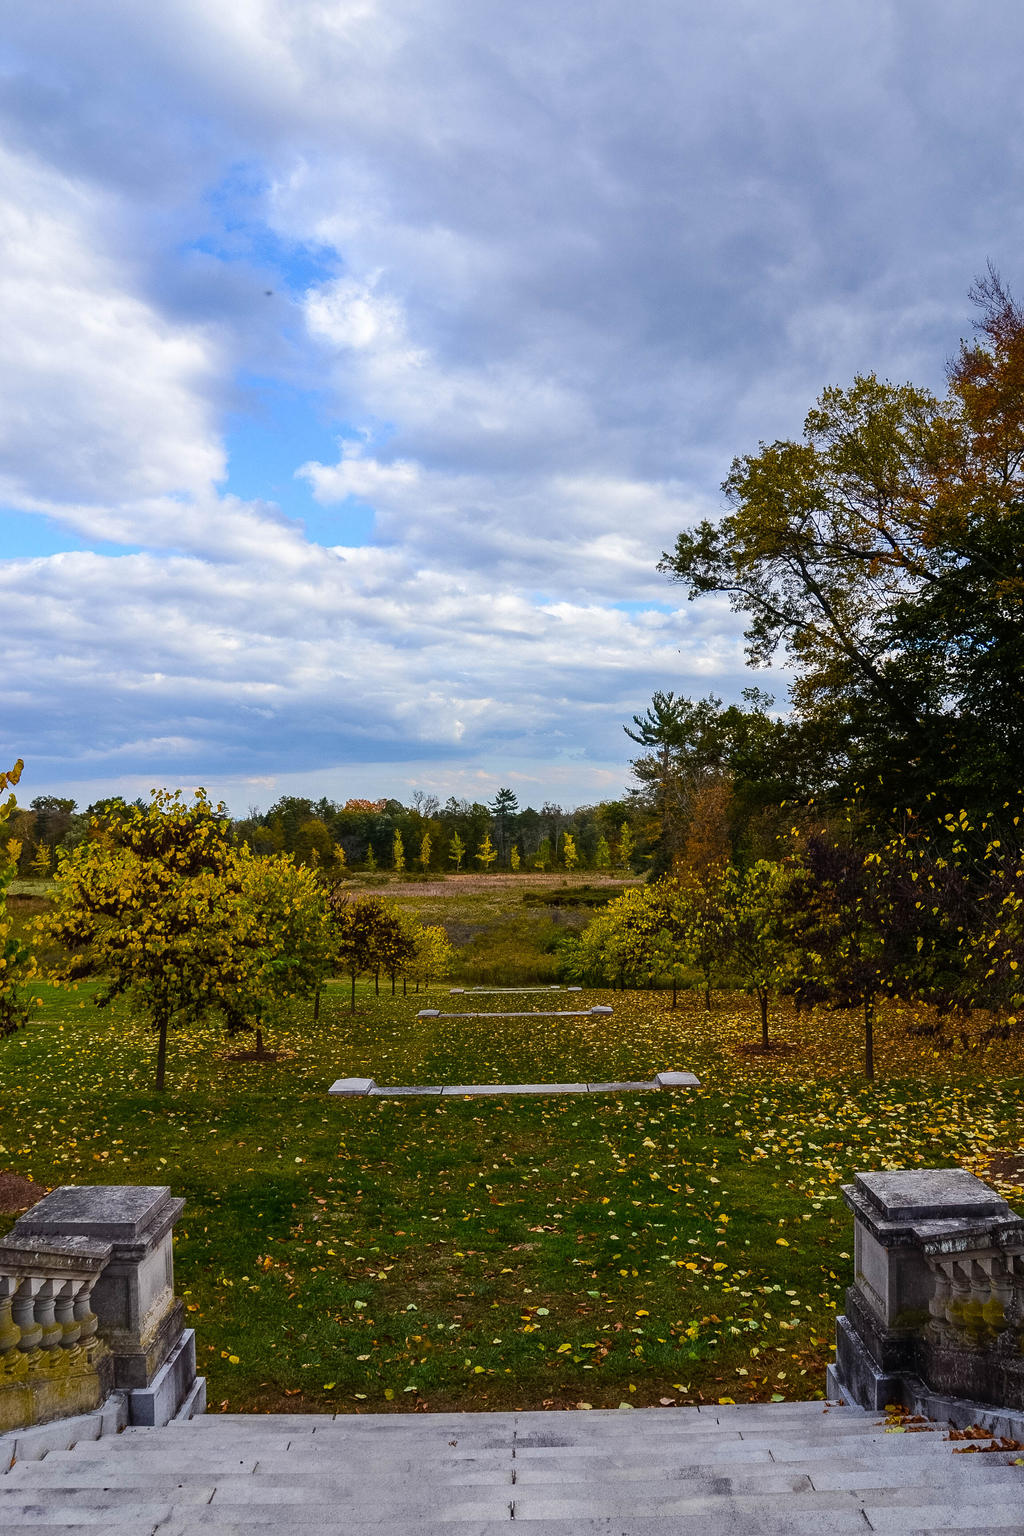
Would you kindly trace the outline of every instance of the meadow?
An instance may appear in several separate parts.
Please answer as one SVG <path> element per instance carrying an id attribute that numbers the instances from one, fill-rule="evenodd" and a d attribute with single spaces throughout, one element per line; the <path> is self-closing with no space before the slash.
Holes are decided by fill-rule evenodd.
<path id="1" fill-rule="evenodd" d="M 667 994 L 583 992 L 579 1003 L 612 1002 L 612 1019 L 417 1020 L 424 997 L 391 998 L 361 984 L 351 1017 L 346 983 L 327 987 L 319 1024 L 302 1004 L 272 1063 L 232 1061 L 221 1030 L 209 1026 L 173 1036 L 167 1093 L 153 1093 L 153 1038 L 124 1005 L 98 1011 L 88 993 L 38 987 L 45 1004 L 36 1023 L 0 1044 L 0 1167 L 49 1186 L 59 1183 L 167 1183 L 188 1202 L 176 1236 L 177 1283 L 195 1327 L 213 1411 L 533 1408 L 807 1398 L 822 1394 L 835 1314 L 851 1276 L 852 1222 L 839 1191 L 857 1169 L 958 1164 L 995 1179 L 1009 1199 L 1020 1198 L 1021 1074 L 1013 1042 L 986 1044 L 977 1026 L 944 1050 L 911 1011 L 889 1010 L 879 1022 L 876 1083 L 862 1082 L 857 1015 L 778 1011 L 775 1029 L 792 1049 L 765 1057 L 742 1049 L 756 1034 L 756 1005 L 739 995 L 719 995 L 709 1015 L 691 993 L 672 1011 Z M 481 1100 L 328 1100 L 325 1090 L 336 1076 L 365 1073 L 384 1083 L 644 1078 L 663 1068 L 694 1069 L 703 1082 L 695 1092 Z M 472 1004 L 435 986 L 429 1003 L 462 1010 Z M 534 998 L 520 1006 L 565 1006 Z"/>

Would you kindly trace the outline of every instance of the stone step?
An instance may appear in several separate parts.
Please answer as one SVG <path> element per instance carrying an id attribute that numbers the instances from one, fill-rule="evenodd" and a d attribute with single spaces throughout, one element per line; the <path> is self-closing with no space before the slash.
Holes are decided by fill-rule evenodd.
<path id="1" fill-rule="evenodd" d="M 401 1475 L 386 1477 L 267 1472 L 246 1473 L 197 1471 L 186 1473 L 110 1469 L 54 1469 L 34 1480 L 16 1481 L 0 1493 L 0 1510 L 27 1486 L 31 1492 L 71 1493 L 79 1489 L 137 1489 L 141 1494 L 188 1503 L 243 1494 L 255 1501 L 293 1498 L 298 1503 L 330 1498 L 349 1504 L 365 1500 L 372 1487 L 385 1504 L 402 1504 L 404 1485 L 440 1495 L 465 1488 L 516 1489 L 516 1496 L 558 1488 L 571 1500 L 595 1494 L 635 1497 L 794 1491 L 848 1492 L 860 1495 L 885 1486 L 947 1493 L 982 1486 L 1022 1490 L 1021 1474 L 1006 1452 L 1001 1460 L 993 1456 L 983 1469 L 976 1469 L 962 1459 L 885 1463 L 838 1461 L 825 1464 L 763 1463 L 736 1466 L 688 1466 L 661 1470 L 656 1478 L 643 1468 L 601 1468 L 597 1477 L 572 1476 L 561 1469 L 534 1471 L 511 1467 L 479 1470 L 450 1477 Z"/>
<path id="2" fill-rule="evenodd" d="M 848 1536 L 870 1536 L 870 1528 L 859 1506 L 805 1512 L 795 1506 L 759 1508 L 749 1503 L 741 1509 L 725 1499 L 700 1514 L 699 1536 Z M 892 1510 L 889 1515 L 872 1505 L 873 1529 L 887 1536 L 934 1536 L 938 1532 L 970 1532 L 972 1536 L 1004 1536 L 1007 1530 L 1020 1530 L 1019 1514 L 1002 1510 L 996 1518 L 988 1508 L 969 1506 L 958 1509 L 942 1505 L 927 1505 L 919 1511 Z M 657 1516 L 618 1516 L 581 1517 L 570 1522 L 546 1519 L 529 1521 L 530 1536 L 681 1536 L 681 1532 L 699 1528 Z M 276 1536 L 381 1536 L 381 1527 L 354 1524 L 334 1516 L 322 1522 L 308 1519 L 279 1521 L 273 1528 Z M 211 1531 L 220 1536 L 249 1536 L 254 1526 L 246 1520 L 219 1522 L 206 1511 L 163 1525 L 156 1536 L 204 1536 Z M 477 1522 L 458 1527 L 458 1536 L 508 1536 L 510 1520 L 499 1522 Z M 431 1521 L 401 1530 L 400 1536 L 451 1536 L 451 1527 Z"/>
<path id="3" fill-rule="evenodd" d="M 122 1439 L 157 1434 L 164 1436 L 216 1435 L 237 1428 L 247 1435 L 278 1432 L 292 1436 L 304 1433 L 320 1434 L 329 1429 L 377 1436 L 430 1428 L 467 1434 L 482 1428 L 488 1433 L 569 1423 L 577 1433 L 594 1432 L 608 1426 L 619 1434 L 628 1422 L 648 1433 L 653 1429 L 676 1428 L 681 1424 L 738 1428 L 747 1420 L 775 1425 L 824 1419 L 852 1424 L 879 1422 L 885 1416 L 845 1405 L 791 1402 L 774 1404 L 707 1405 L 624 1410 L 618 1409 L 557 1412 L 541 1411 L 486 1413 L 373 1414 L 353 1413 L 325 1414 L 206 1414 L 185 1422 L 173 1422 L 161 1429 L 136 1427 L 125 1430 Z"/>
<path id="4" fill-rule="evenodd" d="M 943 1475 L 923 1478 L 904 1466 L 879 1470 L 855 1469 L 841 1476 L 830 1468 L 822 1486 L 805 1473 L 779 1467 L 727 1474 L 718 1470 L 640 1486 L 619 1480 L 593 1479 L 572 1487 L 497 1483 L 460 1489 L 410 1483 L 373 1488 L 358 1479 L 332 1480 L 253 1475 L 131 1478 L 30 1487 L 10 1486 L 0 1490 L 0 1530 L 14 1511 L 72 1505 L 78 1511 L 106 1508 L 135 1499 L 135 1504 L 227 1508 L 243 1505 L 255 1518 L 282 1507 L 341 1510 L 354 1522 L 383 1524 L 400 1520 L 498 1518 L 514 1503 L 517 1519 L 634 1514 L 684 1514 L 695 1504 L 712 1499 L 768 1499 L 783 1495 L 825 1504 L 880 1500 L 892 1507 L 954 1501 L 962 1494 L 973 1502 L 1018 1503 L 1021 1481 L 1018 1468 L 1002 1465 L 971 1470 L 961 1465 L 954 1472 L 948 1465 Z"/>
<path id="5" fill-rule="evenodd" d="M 596 1498 L 575 1501 L 538 1497 L 453 1503 L 442 1507 L 408 1503 L 399 1511 L 362 1505 L 343 1512 L 329 1502 L 258 1504 L 223 1501 L 185 1508 L 110 1493 L 64 1505 L 58 1503 L 11 1505 L 3 1511 L 3 1532 L 41 1524 L 117 1531 L 123 1519 L 158 1527 L 159 1536 L 189 1536 L 193 1533 L 254 1530 L 314 1532 L 396 1534 L 455 1531 L 461 1536 L 507 1528 L 512 1521 L 529 1523 L 537 1535 L 545 1528 L 559 1536 L 578 1536 L 586 1530 L 632 1536 L 644 1531 L 659 1536 L 692 1529 L 706 1536 L 719 1532 L 809 1533 L 815 1536 L 856 1531 L 975 1530 L 982 1524 L 1004 1529 L 1020 1523 L 1019 1506 L 1011 1509 L 1005 1491 L 993 1490 L 994 1499 L 972 1496 L 969 1505 L 943 1501 L 899 1503 L 900 1490 L 880 1490 L 864 1503 L 848 1494 L 814 1492 L 632 1500 L 618 1508 Z"/>
<path id="6" fill-rule="evenodd" d="M 878 1422 L 885 1415 L 819 1401 L 810 1403 L 750 1404 L 665 1407 L 650 1409 L 612 1409 L 478 1413 L 415 1413 L 270 1414 L 248 1415 L 211 1413 L 182 1423 L 171 1423 L 160 1434 L 208 1434 L 238 1426 L 248 1434 L 277 1429 L 296 1434 L 304 1429 L 319 1433 L 330 1427 L 374 1434 L 405 1431 L 411 1426 L 428 1426 L 469 1432 L 475 1427 L 490 1429 L 516 1427 L 520 1429 L 566 1421 L 581 1429 L 614 1426 L 617 1433 L 627 1419 L 646 1428 L 684 1423 L 738 1425 L 746 1418 L 774 1423 L 812 1421 L 823 1417 L 850 1422 Z M 141 1427 L 125 1431 L 132 1436 L 152 1432 Z"/>
<path id="7" fill-rule="evenodd" d="M 675 1445 L 515 1447 L 507 1446 L 490 1449 L 397 1445 L 387 1448 L 368 1445 L 355 1451 L 326 1444 L 253 1446 L 241 1441 L 229 1450 L 197 1445 L 190 1455 L 172 1451 L 165 1453 L 152 1443 L 122 1451 L 115 1443 L 108 1448 L 51 1452 L 42 1463 L 24 1463 L 10 1475 L 29 1479 L 33 1465 L 43 1465 L 53 1472 L 68 1468 L 151 1469 L 163 1471 L 211 1469 L 238 1472 L 288 1472 L 296 1469 L 313 1474 L 354 1466 L 367 1473 L 390 1469 L 395 1473 L 458 1472 L 476 1468 L 515 1467 L 551 1477 L 568 1475 L 584 1479 L 603 1467 L 637 1468 L 644 1475 L 657 1476 L 661 1470 L 688 1465 L 734 1464 L 796 1459 L 814 1463 L 840 1457 L 859 1461 L 949 1459 L 955 1448 L 938 1433 L 899 1437 L 882 1435 L 866 1439 L 811 1441 L 786 1436 L 734 1440 L 724 1444 L 697 1442 L 683 1437 Z"/>
<path id="8" fill-rule="evenodd" d="M 846 1536 L 846 1532 L 867 1536 L 872 1529 L 884 1536 L 934 1536 L 940 1532 L 970 1532 L 972 1536 L 1005 1536 L 1006 1531 L 1021 1530 L 1020 1516 L 1013 1510 L 1001 1511 L 997 1519 L 987 1507 L 922 1506 L 920 1510 L 870 1510 L 873 1526 L 859 1508 L 816 1512 L 761 1510 L 748 1506 L 741 1511 L 722 1500 L 722 1508 L 707 1513 L 700 1521 L 701 1536 Z M 30 1515 L 11 1524 L 6 1530 L 31 1532 L 35 1536 L 92 1536 L 104 1529 L 116 1536 L 247 1536 L 255 1528 L 250 1520 L 226 1520 L 203 1511 L 200 1515 L 173 1516 L 155 1529 L 150 1520 L 116 1519 L 108 1513 L 86 1523 L 77 1518 L 57 1521 Z M 530 1536 L 679 1536 L 680 1525 L 660 1517 L 626 1516 L 618 1518 L 598 1517 L 570 1521 L 530 1520 Z M 356 1525 L 335 1515 L 315 1522 L 305 1516 L 278 1520 L 270 1527 L 276 1536 L 383 1536 L 380 1525 Z M 507 1536 L 510 1520 L 467 1522 L 457 1528 L 458 1536 Z M 414 1536 L 452 1536 L 452 1526 L 432 1522 L 417 1523 Z M 394 1536 L 411 1536 L 408 1526 Z"/>
<path id="9" fill-rule="evenodd" d="M 582 1478 L 604 1465 L 645 1467 L 655 1476 L 659 1468 L 718 1463 L 782 1460 L 824 1461 L 838 1457 L 916 1460 L 923 1456 L 949 1456 L 955 1448 L 938 1432 L 896 1435 L 877 1430 L 871 1435 L 846 1436 L 841 1434 L 738 1436 L 723 1441 L 683 1435 L 669 1442 L 640 1441 L 582 1445 L 559 1440 L 554 1444 L 505 1443 L 489 1447 L 446 1442 L 405 1440 L 389 1444 L 336 1444 L 327 1439 L 290 1444 L 277 1440 L 256 1445 L 240 1437 L 230 1444 L 213 1446 L 200 1440 L 187 1447 L 115 1440 L 90 1442 L 69 1451 L 51 1451 L 43 1463 L 22 1463 L 20 1475 L 28 1477 L 30 1465 L 154 1469 L 165 1471 L 206 1469 L 240 1471 L 344 1468 L 426 1470 L 511 1465 L 559 1470 L 575 1469 Z"/>

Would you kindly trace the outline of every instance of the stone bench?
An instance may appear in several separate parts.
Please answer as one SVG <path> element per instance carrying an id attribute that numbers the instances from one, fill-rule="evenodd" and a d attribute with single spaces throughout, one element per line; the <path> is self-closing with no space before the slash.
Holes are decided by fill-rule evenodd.
<path id="1" fill-rule="evenodd" d="M 587 1009 L 578 1010 L 534 1011 L 460 1012 L 446 1012 L 436 1009 L 422 1009 L 415 1016 L 419 1019 L 440 1018 L 447 1019 L 470 1018 L 510 1019 L 515 1018 L 550 1019 L 559 1018 L 606 1017 L 614 1014 L 610 1005 L 597 1005 Z"/>
<path id="2" fill-rule="evenodd" d="M 688 1072 L 665 1071 L 657 1074 L 653 1080 L 591 1083 L 490 1084 L 384 1086 L 378 1085 L 373 1078 L 351 1077 L 338 1079 L 328 1090 L 329 1095 L 341 1097 L 388 1097 L 439 1096 L 448 1097 L 600 1093 L 628 1091 L 655 1091 L 666 1089 L 700 1086 L 699 1078 Z"/>

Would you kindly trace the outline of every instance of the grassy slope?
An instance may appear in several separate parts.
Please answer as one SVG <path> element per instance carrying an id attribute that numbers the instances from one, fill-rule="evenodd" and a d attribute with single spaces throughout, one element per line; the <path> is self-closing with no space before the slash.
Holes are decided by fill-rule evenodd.
<path id="1" fill-rule="evenodd" d="M 0 1166 L 52 1182 L 166 1182 L 189 1200 L 176 1242 L 178 1288 L 186 1294 L 215 1408 L 380 1409 L 565 1405 L 808 1396 L 821 1389 L 835 1309 L 850 1278 L 851 1222 L 838 1189 L 856 1168 L 961 1163 L 983 1172 L 992 1152 L 1020 1148 L 1020 1077 L 1008 1047 L 937 1056 L 894 1014 L 880 1029 L 878 1085 L 860 1082 L 857 1020 L 840 1015 L 779 1022 L 798 1053 L 773 1060 L 737 1056 L 736 1045 L 756 1032 L 750 1004 L 732 998 L 708 1018 L 692 1004 L 674 1016 L 660 996 L 584 994 L 582 1002 L 613 1001 L 613 1020 L 416 1021 L 422 998 L 374 1000 L 363 988 L 354 1020 L 343 987 L 329 989 L 319 1027 L 304 1012 L 286 1042 L 296 1055 L 272 1065 L 227 1063 L 216 1031 L 175 1038 L 168 1094 L 152 1093 L 152 1038 L 125 1010 L 95 1011 L 86 994 L 45 994 L 42 1020 L 0 1046 Z M 453 1101 L 328 1101 L 324 1091 L 336 1075 L 365 1072 L 385 1082 L 643 1077 L 662 1067 L 694 1067 L 706 1084 L 698 1094 Z"/>

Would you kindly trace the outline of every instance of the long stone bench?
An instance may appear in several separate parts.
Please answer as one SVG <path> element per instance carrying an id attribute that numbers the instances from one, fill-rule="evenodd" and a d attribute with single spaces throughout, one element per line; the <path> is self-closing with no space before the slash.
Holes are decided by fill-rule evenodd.
<path id="1" fill-rule="evenodd" d="M 613 1082 L 576 1083 L 490 1084 L 383 1086 L 377 1084 L 373 1078 L 349 1077 L 336 1080 L 328 1090 L 329 1095 L 341 1097 L 387 1097 L 438 1096 L 446 1097 L 599 1093 L 637 1091 L 647 1091 L 700 1086 L 700 1080 L 690 1072 L 666 1071 L 657 1074 L 654 1080 Z"/>

